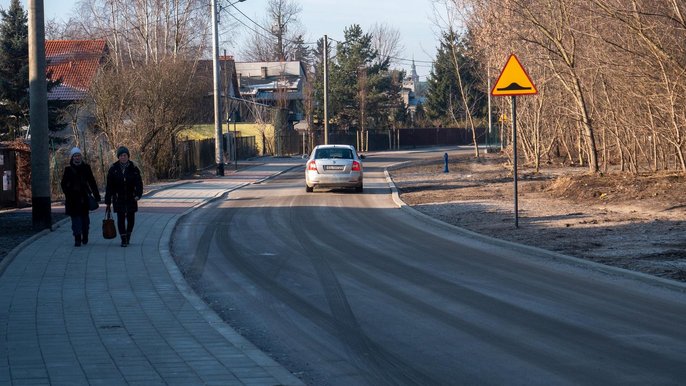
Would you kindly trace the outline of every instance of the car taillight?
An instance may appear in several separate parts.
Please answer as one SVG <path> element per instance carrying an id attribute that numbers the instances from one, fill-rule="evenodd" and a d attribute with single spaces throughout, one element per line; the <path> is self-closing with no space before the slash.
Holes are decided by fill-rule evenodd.
<path id="1" fill-rule="evenodd" d="M 315 161 L 309 161 L 307 165 L 307 169 L 313 171 L 317 171 L 317 167 Z"/>
<path id="2" fill-rule="evenodd" d="M 361 164 L 357 161 L 353 161 L 352 166 L 352 171 L 361 171 Z"/>

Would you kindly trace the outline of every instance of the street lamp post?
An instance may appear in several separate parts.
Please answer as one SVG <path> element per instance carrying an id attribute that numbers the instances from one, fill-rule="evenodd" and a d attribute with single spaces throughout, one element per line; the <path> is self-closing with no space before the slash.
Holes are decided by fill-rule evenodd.
<path id="1" fill-rule="evenodd" d="M 212 0 L 211 4 L 212 10 L 213 38 L 213 71 L 214 93 L 214 110 L 215 136 L 215 151 L 216 175 L 220 176 L 224 176 L 223 138 L 222 133 L 221 110 L 221 98 L 220 77 L 219 54 L 218 19 L 218 14 L 219 10 L 217 0 Z M 246 1 L 244 0 L 238 0 L 227 5 L 231 6 L 237 3 Z"/>

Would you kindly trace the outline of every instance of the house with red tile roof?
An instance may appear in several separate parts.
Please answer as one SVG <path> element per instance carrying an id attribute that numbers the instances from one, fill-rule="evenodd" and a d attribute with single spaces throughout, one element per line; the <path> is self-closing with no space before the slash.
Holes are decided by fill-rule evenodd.
<path id="1" fill-rule="evenodd" d="M 51 81 L 61 80 L 60 84 L 51 88 L 48 92 L 47 97 L 49 101 L 62 101 L 67 103 L 66 107 L 62 109 L 62 122 L 68 124 L 65 129 L 51 135 L 65 138 L 72 137 L 74 142 L 69 145 L 82 146 L 82 141 L 86 139 L 88 129 L 95 127 L 95 119 L 92 111 L 92 107 L 86 100 L 89 90 L 93 83 L 96 76 L 108 59 L 109 51 L 106 40 L 46 40 L 45 44 L 46 64 L 46 70 Z"/>
<path id="2" fill-rule="evenodd" d="M 52 88 L 48 93 L 48 100 L 58 100 L 72 102 L 70 106 L 63 110 L 64 123 L 68 123 L 68 128 L 58 135 L 65 137 L 74 136 L 74 144 L 78 143 L 88 135 L 88 129 L 92 129 L 96 124 L 92 111 L 92 107 L 87 102 L 83 103 L 98 73 L 102 70 L 106 63 L 110 53 L 106 40 L 49 40 L 45 42 L 46 54 L 46 68 L 51 81 L 61 80 L 60 84 Z M 239 86 L 233 56 L 221 56 L 219 63 L 222 71 L 221 82 L 221 96 L 226 104 L 225 111 L 230 111 L 231 101 L 240 100 Z M 205 103 L 198 107 L 200 123 L 213 122 L 213 64 L 212 60 L 198 60 L 196 78 L 208 91 Z"/>
<path id="3" fill-rule="evenodd" d="M 45 44 L 47 71 L 51 80 L 61 80 L 61 84 L 53 88 L 48 94 L 48 100 L 81 101 L 86 95 L 96 75 L 109 55 L 108 47 L 105 40 L 48 40 Z"/>
<path id="4" fill-rule="evenodd" d="M 110 51 L 105 40 L 53 40 L 46 42 L 46 57 L 49 79 L 54 81 L 61 79 L 61 84 L 51 89 L 48 95 L 48 100 L 60 100 L 78 102 L 85 98 L 94 79 L 107 60 Z M 239 99 L 240 95 L 233 56 L 221 56 L 218 61 L 222 71 L 221 82 L 222 98 Z M 208 91 L 208 102 L 202 106 L 203 110 L 202 118 L 208 122 L 213 121 L 213 104 L 212 100 L 213 90 L 213 65 L 212 60 L 199 60 L 196 75 L 198 81 L 204 84 Z"/>

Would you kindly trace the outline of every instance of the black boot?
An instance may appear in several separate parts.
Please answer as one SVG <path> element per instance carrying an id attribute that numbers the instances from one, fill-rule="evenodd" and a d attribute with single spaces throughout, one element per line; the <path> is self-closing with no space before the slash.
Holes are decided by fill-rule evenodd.
<path id="1" fill-rule="evenodd" d="M 121 238 L 121 247 L 126 247 L 128 244 L 128 240 L 126 235 L 122 235 Z"/>
<path id="2" fill-rule="evenodd" d="M 74 235 L 75 242 L 74 246 L 76 247 L 80 247 L 82 242 L 82 239 L 81 234 L 76 234 L 78 235 Z"/>
<path id="3" fill-rule="evenodd" d="M 131 234 L 129 231 L 126 235 L 126 242 L 128 246 L 131 242 Z"/>
<path id="4" fill-rule="evenodd" d="M 83 245 L 87 245 L 88 243 L 88 233 L 84 233 L 80 236 L 82 236 L 82 243 Z"/>

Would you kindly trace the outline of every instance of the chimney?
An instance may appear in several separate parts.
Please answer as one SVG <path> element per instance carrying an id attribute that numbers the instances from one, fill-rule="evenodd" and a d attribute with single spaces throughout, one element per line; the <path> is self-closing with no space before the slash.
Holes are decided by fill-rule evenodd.
<path id="1" fill-rule="evenodd" d="M 262 79 L 266 79 L 268 75 L 267 68 L 268 67 L 261 67 L 261 71 Z"/>

